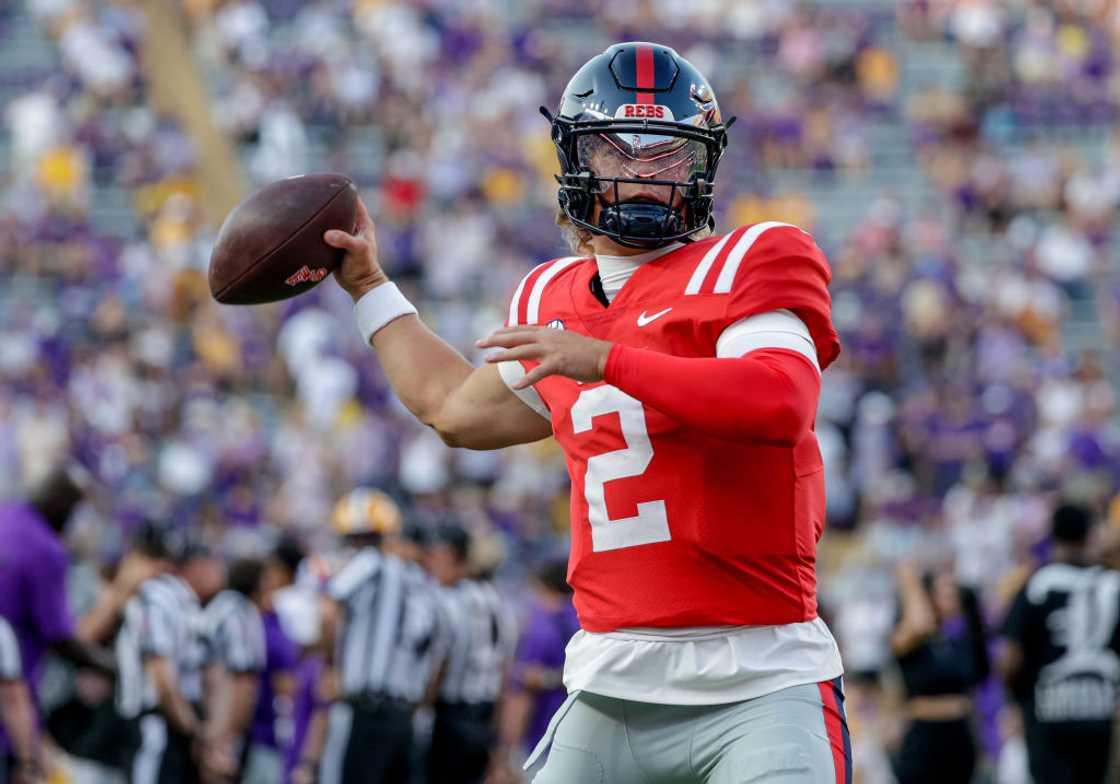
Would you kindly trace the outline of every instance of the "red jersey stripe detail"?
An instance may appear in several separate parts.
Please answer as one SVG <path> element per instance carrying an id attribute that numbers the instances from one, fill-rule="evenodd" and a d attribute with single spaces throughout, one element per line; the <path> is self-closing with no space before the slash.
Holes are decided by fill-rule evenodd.
<path id="1" fill-rule="evenodd" d="M 741 227 L 731 232 L 730 238 L 720 251 L 701 282 L 700 293 L 714 293 L 714 287 L 719 274 L 725 265 L 729 256 L 741 239 L 747 228 Z"/>
<path id="2" fill-rule="evenodd" d="M 655 84 L 653 47 L 648 45 L 637 46 L 636 55 L 636 85 L 639 90 L 646 88 L 653 88 Z M 636 104 L 650 104 L 654 103 L 652 92 L 636 92 Z"/>
<path id="3" fill-rule="evenodd" d="M 820 692 L 824 721 L 833 756 L 836 784 L 851 784 L 847 780 L 842 721 L 831 681 L 817 683 Z"/>
<path id="4" fill-rule="evenodd" d="M 519 301 L 517 304 L 517 325 L 526 325 L 528 316 L 528 304 L 530 297 L 532 291 L 538 278 L 551 266 L 553 262 L 548 262 L 539 265 L 524 278 L 524 284 L 520 291 Z"/>

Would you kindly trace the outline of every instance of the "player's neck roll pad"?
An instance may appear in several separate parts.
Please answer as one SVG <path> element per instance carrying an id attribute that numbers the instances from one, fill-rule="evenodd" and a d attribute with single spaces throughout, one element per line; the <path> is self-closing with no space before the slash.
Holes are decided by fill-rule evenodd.
<path id="1" fill-rule="evenodd" d="M 606 234 L 624 237 L 628 240 L 640 242 L 646 240 L 660 245 L 665 237 L 675 235 L 683 230 L 683 220 L 679 211 L 664 205 L 645 203 L 620 203 L 603 206 L 598 225 Z"/>

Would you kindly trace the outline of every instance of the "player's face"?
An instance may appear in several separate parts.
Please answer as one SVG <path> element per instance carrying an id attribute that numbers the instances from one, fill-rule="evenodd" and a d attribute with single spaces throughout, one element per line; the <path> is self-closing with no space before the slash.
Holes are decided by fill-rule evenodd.
<path id="1" fill-rule="evenodd" d="M 222 561 L 212 556 L 205 556 L 191 559 L 184 568 L 184 577 L 193 587 L 200 599 L 204 602 L 219 592 L 225 582 L 225 571 Z"/>
<path id="2" fill-rule="evenodd" d="M 262 576 L 262 592 L 270 597 L 274 592 L 292 584 L 294 577 L 284 563 L 272 557 L 266 562 Z"/>
<path id="3" fill-rule="evenodd" d="M 595 134 L 582 136 L 577 143 L 580 162 L 587 167 L 599 178 L 616 178 L 636 181 L 618 183 L 618 202 L 644 201 L 678 207 L 683 203 L 682 189 L 662 184 L 644 183 L 643 180 L 688 183 L 695 175 L 703 173 L 707 168 L 706 149 L 701 142 L 662 135 L 638 134 Z M 604 182 L 601 193 L 608 202 L 615 201 L 614 182 Z"/>
<path id="4" fill-rule="evenodd" d="M 462 567 L 454 550 L 446 544 L 438 542 L 431 545 L 427 550 L 426 565 L 430 574 L 441 584 L 448 585 L 453 583 L 462 576 Z"/>
<path id="5" fill-rule="evenodd" d="M 935 609 L 940 618 L 950 618 L 959 615 L 960 609 L 959 591 L 956 582 L 952 573 L 941 572 L 935 576 L 932 587 L 932 596 Z"/>

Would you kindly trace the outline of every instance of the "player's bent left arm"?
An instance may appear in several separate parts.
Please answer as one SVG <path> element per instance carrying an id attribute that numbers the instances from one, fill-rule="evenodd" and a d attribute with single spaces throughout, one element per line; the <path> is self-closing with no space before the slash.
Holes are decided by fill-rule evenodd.
<path id="1" fill-rule="evenodd" d="M 477 345 L 507 349 L 486 358 L 491 363 L 525 359 L 538 364 L 509 387 L 517 392 L 552 374 L 559 374 L 585 383 L 603 380 L 638 400 L 688 426 L 717 438 L 755 441 L 790 447 L 800 442 L 812 427 L 820 393 L 820 374 L 811 342 L 805 337 L 806 348 L 768 343 L 753 345 L 729 340 L 716 358 L 681 357 L 602 341 L 567 331 L 521 326 L 501 329 Z"/>

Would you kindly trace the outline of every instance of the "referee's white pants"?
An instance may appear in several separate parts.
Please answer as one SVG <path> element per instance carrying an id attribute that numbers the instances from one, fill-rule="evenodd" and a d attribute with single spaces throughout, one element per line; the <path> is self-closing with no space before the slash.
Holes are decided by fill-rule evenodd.
<path id="1" fill-rule="evenodd" d="M 851 752 L 839 678 L 832 681 L 791 687 L 747 701 L 711 706 L 676 706 L 626 701 L 583 692 L 573 693 L 561 707 L 525 767 L 533 768 L 547 751 L 547 758 L 532 784 L 637 784 L 662 779 L 701 784 L 851 784 Z"/>

